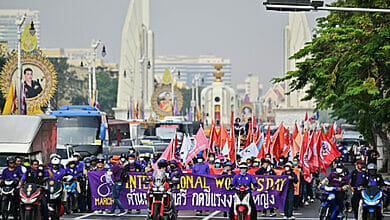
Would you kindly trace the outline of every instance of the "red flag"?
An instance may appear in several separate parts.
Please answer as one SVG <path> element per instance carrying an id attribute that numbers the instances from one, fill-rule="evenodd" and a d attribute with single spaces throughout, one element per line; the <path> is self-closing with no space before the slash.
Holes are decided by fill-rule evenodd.
<path id="1" fill-rule="evenodd" d="M 282 156 L 287 157 L 289 152 L 290 152 L 291 147 L 289 134 L 289 130 L 287 129 L 285 129 L 284 136 L 284 145 L 282 149 L 283 149 L 282 154 Z"/>
<path id="2" fill-rule="evenodd" d="M 319 167 L 319 156 L 318 152 L 319 152 L 318 140 L 320 133 L 322 133 L 320 129 L 317 133 L 317 135 L 314 131 L 310 140 L 308 148 L 309 148 L 308 163 L 309 161 L 310 170 L 311 172 L 315 172 Z"/>
<path id="3" fill-rule="evenodd" d="M 305 116 L 304 122 L 305 121 L 309 120 L 308 119 L 308 113 L 306 111 Z"/>
<path id="4" fill-rule="evenodd" d="M 219 148 L 219 152 L 221 152 L 225 146 L 226 144 L 228 147 L 229 135 L 226 128 L 224 124 L 222 122 L 220 133 L 218 146 Z"/>
<path id="5" fill-rule="evenodd" d="M 210 128 L 209 139 L 209 143 L 210 151 L 214 153 L 215 153 L 214 142 L 215 144 L 217 134 L 216 133 L 215 125 L 213 120 L 212 120 Z"/>
<path id="6" fill-rule="evenodd" d="M 334 127 L 334 123 L 332 123 L 331 127 L 329 129 L 326 134 L 326 136 L 328 139 L 330 141 L 334 143 L 335 143 L 335 134 Z"/>
<path id="7" fill-rule="evenodd" d="M 249 129 L 246 141 L 244 146 L 244 150 L 247 146 L 249 146 L 250 143 L 252 143 L 252 134 L 253 130 L 252 123 L 249 123 Z"/>
<path id="8" fill-rule="evenodd" d="M 265 149 L 264 150 L 266 154 L 270 154 L 270 143 L 271 139 L 270 132 L 270 124 L 268 127 L 266 138 L 265 147 L 264 145 Z"/>
<path id="9" fill-rule="evenodd" d="M 170 159 L 173 158 L 174 154 L 173 147 L 174 143 L 173 145 L 174 140 L 172 138 L 169 144 L 164 151 L 158 160 L 154 163 L 153 168 L 154 170 L 158 169 L 158 165 L 157 167 L 158 161 L 160 161 L 162 159 L 168 160 L 172 160 Z"/>
<path id="10" fill-rule="evenodd" d="M 185 165 L 186 165 L 200 152 L 205 149 L 209 148 L 208 140 L 207 139 L 202 128 L 201 126 L 195 136 L 195 143 L 193 148 L 189 150 L 189 152 L 187 156 Z"/>
<path id="11" fill-rule="evenodd" d="M 236 153 L 235 142 L 235 138 L 233 126 L 231 126 L 229 142 L 229 145 L 230 149 L 229 154 L 230 162 L 233 163 L 235 162 Z"/>
<path id="12" fill-rule="evenodd" d="M 298 132 L 296 136 L 293 140 L 293 143 L 291 148 L 292 156 L 294 157 L 296 156 L 298 152 L 302 152 L 301 150 L 302 140 L 302 136 L 300 132 Z"/>
<path id="13" fill-rule="evenodd" d="M 284 128 L 283 124 L 281 124 L 278 129 L 275 133 L 272 139 L 271 149 L 271 153 L 275 156 L 276 160 L 280 160 L 279 159 L 281 155 L 281 151 L 283 150 L 284 146 L 285 137 L 284 136 L 285 132 L 285 128 Z"/>
<path id="14" fill-rule="evenodd" d="M 309 148 L 308 146 L 309 138 L 308 132 L 305 130 L 302 142 L 301 150 L 300 155 L 300 165 L 303 169 L 304 173 L 304 178 L 307 182 L 311 182 L 311 177 L 309 164 L 308 160 Z"/>
<path id="15" fill-rule="evenodd" d="M 230 120 L 230 126 L 232 129 L 234 122 L 234 113 L 235 112 L 231 111 Z"/>
<path id="16" fill-rule="evenodd" d="M 319 148 L 319 161 L 322 174 L 323 172 L 326 176 L 326 168 L 331 164 L 333 160 L 340 156 L 341 154 L 338 150 L 336 144 L 332 143 L 322 132 L 319 132 L 318 144 Z"/>

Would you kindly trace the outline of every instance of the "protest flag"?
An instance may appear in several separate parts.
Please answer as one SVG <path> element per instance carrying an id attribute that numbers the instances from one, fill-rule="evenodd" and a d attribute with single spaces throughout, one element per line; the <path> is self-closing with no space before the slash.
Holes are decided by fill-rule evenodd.
<path id="1" fill-rule="evenodd" d="M 213 120 L 212 119 L 211 123 L 209 135 L 209 141 L 210 151 L 214 153 L 215 153 L 215 149 L 214 146 L 217 139 L 217 137 L 215 125 Z"/>
<path id="2" fill-rule="evenodd" d="M 283 125 L 284 124 L 281 124 L 278 129 L 275 133 L 273 137 L 273 138 L 271 146 L 271 153 L 275 156 L 276 160 L 279 160 L 280 156 L 281 156 L 281 152 L 284 147 L 284 143 L 285 139 L 284 135 L 285 133 L 285 129 Z"/>
<path id="3" fill-rule="evenodd" d="M 266 140 L 265 144 L 264 149 L 265 154 L 270 154 L 270 144 L 271 140 L 270 131 L 270 125 L 268 125 L 267 135 L 266 136 Z"/>
<path id="4" fill-rule="evenodd" d="M 220 132 L 219 147 L 219 152 L 222 152 L 222 155 L 227 155 L 229 153 L 228 148 L 229 147 L 228 144 L 229 136 L 226 128 L 224 124 L 222 123 Z"/>
<path id="5" fill-rule="evenodd" d="M 310 167 L 308 162 L 309 150 L 308 143 L 309 141 L 308 132 L 305 130 L 302 142 L 302 145 L 300 155 L 300 162 L 299 160 L 300 165 L 303 169 L 304 174 L 304 178 L 307 182 L 311 182 L 311 178 Z"/>
<path id="6" fill-rule="evenodd" d="M 324 134 L 320 132 L 319 135 L 318 141 L 319 151 L 319 163 L 321 172 L 325 174 L 326 176 L 326 168 L 331 164 L 333 160 L 340 156 L 341 154 L 338 150 L 336 144 L 332 143 Z"/>
<path id="7" fill-rule="evenodd" d="M 189 151 L 187 156 L 185 165 L 186 165 L 200 152 L 204 150 L 209 148 L 209 144 L 202 127 L 200 127 L 196 135 L 195 136 L 195 143 L 193 148 Z"/>
<path id="8" fill-rule="evenodd" d="M 193 146 L 191 145 L 193 145 L 189 137 L 185 134 L 184 135 L 181 148 L 180 149 L 180 153 L 182 160 L 184 164 L 186 163 L 186 159 L 189 151 L 190 151 Z"/>
<path id="9" fill-rule="evenodd" d="M 330 141 L 334 143 L 335 143 L 335 134 L 334 123 L 332 123 L 331 127 L 329 129 L 326 134 L 326 136 L 328 139 Z"/>
<path id="10" fill-rule="evenodd" d="M 242 159 L 242 161 L 246 161 L 247 158 L 257 157 L 258 153 L 259 153 L 258 148 L 254 142 L 252 142 L 248 147 L 244 149 L 239 153 Z"/>
<path id="11" fill-rule="evenodd" d="M 313 132 L 311 137 L 310 140 L 308 148 L 309 148 L 308 161 L 310 169 L 311 172 L 315 172 L 319 167 L 319 155 L 318 153 L 319 149 L 318 142 L 318 138 L 321 132 L 321 130 L 318 130 L 316 134 L 316 132 Z"/>
<path id="12" fill-rule="evenodd" d="M 163 159 L 167 160 L 171 160 L 174 156 L 174 153 L 176 152 L 173 151 L 174 139 L 172 138 L 169 144 L 164 151 L 160 157 L 154 164 L 152 168 L 155 170 L 159 169 L 157 165 L 159 161 Z"/>

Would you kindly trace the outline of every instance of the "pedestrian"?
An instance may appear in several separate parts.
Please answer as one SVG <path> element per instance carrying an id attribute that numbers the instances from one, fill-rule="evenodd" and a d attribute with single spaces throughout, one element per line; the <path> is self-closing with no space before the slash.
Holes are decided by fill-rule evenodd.
<path id="1" fill-rule="evenodd" d="M 286 196 L 284 211 L 284 218 L 282 219 L 295 219 L 294 215 L 293 217 L 294 195 L 294 183 L 298 183 L 298 179 L 296 175 L 293 171 L 292 168 L 292 164 L 289 162 L 287 162 L 284 166 L 285 171 L 281 174 L 283 175 L 287 175 L 289 180 L 288 183 L 287 195 Z"/>
<path id="2" fill-rule="evenodd" d="M 117 206 L 119 207 L 120 211 L 117 215 L 117 216 L 121 216 L 126 214 L 126 212 L 119 199 L 120 195 L 120 191 L 121 192 L 123 187 L 123 183 L 121 179 L 122 169 L 123 171 L 123 165 L 120 164 L 120 160 L 118 155 L 114 155 L 111 160 L 112 166 L 110 170 L 108 171 L 108 175 L 111 175 L 114 183 L 113 190 L 112 194 L 114 202 L 109 213 L 111 215 L 115 214 L 115 210 Z"/>
<path id="3" fill-rule="evenodd" d="M 262 167 L 258 169 L 255 173 L 257 175 L 276 175 L 275 171 L 272 168 L 270 160 L 264 159 L 262 163 Z M 276 208 L 271 208 L 269 209 L 270 213 L 270 217 L 272 217 L 276 216 L 275 209 Z M 268 209 L 264 209 L 262 212 L 261 216 L 264 217 L 266 216 L 267 210 Z"/>
<path id="4" fill-rule="evenodd" d="M 366 160 L 366 164 L 375 163 L 373 164 L 377 165 L 377 158 L 379 158 L 379 152 L 375 149 L 373 145 L 371 145 L 370 148 L 371 149 L 367 151 L 365 156 Z"/>
<path id="5" fill-rule="evenodd" d="M 350 182 L 350 188 L 352 192 L 351 202 L 352 208 L 355 218 L 356 219 L 358 219 L 358 213 L 359 203 L 361 199 L 361 191 L 360 187 L 362 184 L 363 180 L 367 174 L 364 170 L 363 172 L 363 166 L 364 162 L 362 160 L 358 160 L 357 162 L 356 160 L 356 169 L 355 169 L 349 174 Z"/>
<path id="6" fill-rule="evenodd" d="M 197 163 L 193 165 L 192 173 L 197 174 L 210 174 L 210 171 L 208 163 L 205 163 L 202 154 L 198 154 L 197 158 L 196 159 Z M 196 214 L 197 216 L 202 215 L 202 211 L 198 210 L 197 209 Z M 207 211 L 206 214 L 208 213 Z"/>

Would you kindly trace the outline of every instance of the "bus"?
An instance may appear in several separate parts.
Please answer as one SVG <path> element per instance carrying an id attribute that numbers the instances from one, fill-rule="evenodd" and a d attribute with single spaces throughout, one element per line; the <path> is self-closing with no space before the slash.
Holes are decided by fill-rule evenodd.
<path id="1" fill-rule="evenodd" d="M 95 155 L 102 153 L 103 143 L 108 135 L 106 135 L 107 122 L 106 113 L 100 111 L 96 108 L 88 105 L 67 105 L 59 108 L 58 110 L 51 113 L 52 115 L 57 117 L 57 147 L 72 146 L 74 151 L 79 153 L 83 157 Z"/>

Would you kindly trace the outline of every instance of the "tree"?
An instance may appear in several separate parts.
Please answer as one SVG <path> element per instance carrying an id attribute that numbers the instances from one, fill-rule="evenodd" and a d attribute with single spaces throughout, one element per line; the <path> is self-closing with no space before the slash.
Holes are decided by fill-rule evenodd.
<path id="1" fill-rule="evenodd" d="M 349 123 L 356 123 L 358 129 L 369 143 L 376 145 L 376 136 L 380 137 L 384 143 L 388 156 L 390 156 L 390 113 L 390 15 L 379 13 L 332 12 L 326 17 L 318 18 L 318 29 L 312 41 L 289 59 L 303 59 L 304 61 L 298 63 L 296 71 L 288 72 L 284 78 L 274 79 L 274 83 L 292 79 L 291 91 L 303 89 L 308 83 L 310 86 L 303 100 L 315 100 L 317 109 L 333 109 L 332 116 L 336 118 L 343 118 Z M 337 0 L 331 6 L 340 7 L 383 8 L 390 8 L 389 0 Z"/>
<path id="2" fill-rule="evenodd" d="M 109 73 L 105 71 L 101 71 L 96 74 L 97 82 L 98 96 L 98 100 L 100 108 L 100 109 L 108 114 L 112 115 L 114 114 L 113 109 L 116 105 L 117 98 L 118 78 L 111 78 Z"/>

